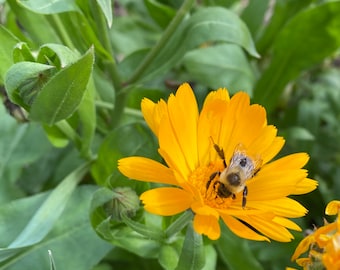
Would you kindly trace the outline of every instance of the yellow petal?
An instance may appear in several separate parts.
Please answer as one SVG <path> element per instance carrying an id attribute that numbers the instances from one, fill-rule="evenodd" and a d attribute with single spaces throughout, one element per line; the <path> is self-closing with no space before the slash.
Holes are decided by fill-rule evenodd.
<path id="1" fill-rule="evenodd" d="M 220 100 L 229 102 L 230 99 L 229 94 L 227 89 L 223 88 L 219 88 L 219 89 L 215 91 L 211 91 L 207 96 L 204 102 L 204 103 L 203 107 L 207 105 L 212 101 L 216 100 Z"/>
<path id="2" fill-rule="evenodd" d="M 280 171 L 293 169 L 297 169 L 301 168 L 308 162 L 309 158 L 308 154 L 304 153 L 296 153 L 294 154 L 288 155 L 272 162 L 268 164 L 266 164 L 266 166 L 261 169 L 262 172 L 269 171 L 275 171 L 280 170 Z"/>
<path id="3" fill-rule="evenodd" d="M 250 106 L 250 98 L 248 94 L 244 92 L 238 92 L 232 97 L 230 101 L 230 105 L 235 113 L 236 116 L 242 115 L 242 113 L 244 110 L 246 108 Z"/>
<path id="4" fill-rule="evenodd" d="M 287 196 L 294 192 L 297 184 L 298 183 L 305 178 L 307 174 L 305 170 L 300 169 L 298 170 L 276 171 L 270 171 L 262 172 L 262 168 L 256 177 L 254 177 L 253 180 L 249 180 L 247 185 L 248 189 L 248 201 L 260 201 L 277 199 L 283 197 Z"/>
<path id="5" fill-rule="evenodd" d="M 197 139 L 197 132 L 198 110 L 194 94 L 188 84 L 183 84 L 178 90 L 175 97 L 174 95 L 169 97 L 168 104 L 168 114 L 165 114 L 162 119 L 159 131 L 159 135 L 160 153 L 168 165 L 182 174 L 183 178 L 187 178 L 191 172 L 198 166 Z"/>
<path id="6" fill-rule="evenodd" d="M 263 214 L 262 216 L 258 215 L 256 216 L 240 216 L 239 218 L 244 221 L 264 235 L 268 237 L 277 241 L 283 242 L 287 242 L 291 241 L 294 237 L 292 235 L 286 228 L 267 218 Z"/>
<path id="7" fill-rule="evenodd" d="M 161 183 L 173 185 L 177 185 L 178 183 L 175 178 L 172 170 L 165 166 L 160 163 L 150 159 L 142 157 L 130 157 L 126 158 L 123 158 L 118 161 L 118 168 L 121 173 L 128 177 L 132 179 L 143 181 Z"/>
<path id="8" fill-rule="evenodd" d="M 193 223 L 194 229 L 197 233 L 206 235 L 207 236 L 212 240 L 217 240 L 220 236 L 220 227 L 218 221 L 215 216 L 207 215 L 202 215 L 196 214 L 194 218 L 194 222 Z"/>
<path id="9" fill-rule="evenodd" d="M 274 158 L 280 151 L 284 145 L 285 143 L 285 141 L 283 137 L 275 137 L 271 145 L 267 149 L 263 149 L 261 153 L 262 163 L 265 164 Z"/>
<path id="10" fill-rule="evenodd" d="M 249 134 L 242 132 L 242 125 L 244 128 L 244 121 L 247 121 L 244 113 L 249 109 L 250 103 L 250 99 L 248 95 L 243 92 L 239 92 L 233 96 L 228 104 L 227 110 L 225 114 L 222 119 L 221 126 L 216 128 L 220 128 L 220 133 L 218 139 L 216 143 L 223 149 L 225 154 L 225 158 L 228 160 L 230 159 L 237 145 L 243 144 L 244 146 L 245 142 L 244 141 L 248 139 Z"/>
<path id="11" fill-rule="evenodd" d="M 295 195 L 296 195 L 308 193 L 316 189 L 318 185 L 318 182 L 315 180 L 307 178 L 306 178 L 299 182 L 298 182 L 296 186 L 294 191 L 290 194 Z"/>
<path id="12" fill-rule="evenodd" d="M 248 105 L 244 108 L 236 115 L 233 133 L 234 142 L 229 141 L 232 145 L 234 143 L 238 144 L 241 143 L 248 148 L 251 149 L 251 144 L 254 148 L 253 143 L 257 138 L 261 138 L 266 122 L 266 113 L 263 107 L 259 105 L 255 104 L 250 106 Z M 267 139 L 265 138 L 262 140 L 264 141 Z M 261 152 L 256 151 L 257 154 Z M 274 134 L 274 138 L 276 134 Z"/>
<path id="13" fill-rule="evenodd" d="M 178 188 L 166 187 L 161 187 L 163 188 L 158 188 L 146 191 L 140 197 L 143 203 L 146 210 L 151 213 L 160 215 L 165 216 L 175 215 L 188 209 L 193 202 L 193 198 L 191 194 L 184 190 Z"/>
<path id="14" fill-rule="evenodd" d="M 219 213 L 222 215 L 236 216 L 249 215 L 261 215 L 269 212 L 267 211 L 256 209 L 246 209 L 242 208 L 241 199 L 240 199 L 238 203 L 234 204 L 235 206 L 224 209 L 219 209 Z M 247 205 L 248 207 L 248 202 Z"/>
<path id="15" fill-rule="evenodd" d="M 271 154 L 274 148 L 277 152 L 281 150 L 279 147 L 284 145 L 279 141 L 276 139 L 277 131 L 276 127 L 270 125 L 263 128 L 256 138 L 255 136 L 255 138 L 248 147 L 247 146 L 249 153 L 250 151 L 253 155 L 258 154 L 261 156 L 262 162 L 264 164 L 268 162 L 270 160 L 271 156 L 266 156 L 266 154 L 268 155 L 267 149 L 271 149 Z"/>
<path id="16" fill-rule="evenodd" d="M 145 120 L 155 135 L 158 136 L 158 133 L 160 122 L 162 118 L 167 111 L 167 106 L 164 100 L 161 99 L 156 105 L 153 101 L 152 101 L 146 98 L 144 98 L 141 103 L 141 110 L 143 114 Z"/>
<path id="17" fill-rule="evenodd" d="M 313 264 L 312 259 L 313 258 L 300 258 L 296 260 L 296 263 L 300 266 L 305 268 L 303 269 L 307 269 L 311 267 L 310 266 Z"/>
<path id="18" fill-rule="evenodd" d="M 240 237 L 245 238 L 251 240 L 262 241 L 266 241 L 270 242 L 270 240 L 266 237 L 257 233 L 244 224 L 233 217 L 228 215 L 221 215 L 222 218 L 224 222 L 232 232 Z"/>
<path id="19" fill-rule="evenodd" d="M 197 136 L 198 108 L 195 96 L 189 84 L 185 83 L 178 88 L 176 95 L 169 98 L 168 103 L 169 118 L 175 135 L 178 143 L 189 167 L 192 172 L 197 166 L 198 164 L 197 143 Z"/>
<path id="20" fill-rule="evenodd" d="M 313 234 L 316 241 L 320 241 L 319 246 L 322 247 L 321 244 L 325 244 L 323 242 L 325 236 L 327 240 L 331 238 L 327 235 L 329 235 L 336 230 L 337 226 L 338 225 L 334 222 L 325 225 L 317 229 Z"/>
<path id="21" fill-rule="evenodd" d="M 325 215 L 335 215 L 339 214 L 340 208 L 340 201 L 334 200 L 330 202 L 329 202 L 326 207 L 325 213 L 327 214 Z"/>
<path id="22" fill-rule="evenodd" d="M 294 222 L 286 218 L 280 217 L 274 217 L 273 221 L 289 229 L 297 231 L 302 231 L 302 229 Z"/>
<path id="23" fill-rule="evenodd" d="M 228 136 L 231 132 L 232 125 L 225 125 L 224 123 L 227 112 L 227 104 L 225 101 L 217 100 L 212 100 L 203 107 L 198 121 L 198 152 L 200 165 L 206 165 L 210 162 L 220 158 L 217 154 L 213 146 L 211 139 L 220 146 L 220 138 Z"/>
<path id="24" fill-rule="evenodd" d="M 216 218 L 214 219 L 219 219 L 219 214 L 215 209 L 208 206 L 201 202 L 195 201 L 191 206 L 192 209 L 196 214 L 206 216 L 213 216 Z"/>
<path id="25" fill-rule="evenodd" d="M 314 236 L 311 234 L 303 239 L 298 245 L 291 259 L 292 261 L 296 260 L 299 256 L 308 250 L 310 245 L 314 242 Z"/>
<path id="26" fill-rule="evenodd" d="M 302 206 L 301 204 L 294 200 L 286 197 L 274 200 L 267 200 L 255 201 L 251 200 L 248 196 L 247 205 L 249 208 L 253 208 L 268 212 L 271 212 L 275 214 L 275 215 L 293 218 L 304 216 L 307 212 L 307 209 Z"/>

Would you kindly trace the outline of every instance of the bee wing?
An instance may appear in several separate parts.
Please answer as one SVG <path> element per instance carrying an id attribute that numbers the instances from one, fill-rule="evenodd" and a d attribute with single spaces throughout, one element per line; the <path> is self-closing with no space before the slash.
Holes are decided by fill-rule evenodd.
<path id="1" fill-rule="evenodd" d="M 255 155 L 257 156 L 253 159 L 254 165 L 254 174 L 256 174 L 260 169 L 262 165 L 263 160 L 262 159 L 260 155 Z"/>
<path id="2" fill-rule="evenodd" d="M 235 168 L 240 167 L 239 170 L 242 170 L 243 174 L 244 174 L 245 178 L 249 179 L 250 178 L 259 170 L 262 164 L 262 160 L 260 155 L 258 155 L 254 156 L 254 157 L 247 154 L 246 147 L 241 143 L 239 143 L 235 148 L 233 155 L 231 158 L 229 167 L 231 171 Z M 240 164 L 241 160 L 243 160 L 246 159 L 246 164 L 245 166 L 241 168 Z"/>

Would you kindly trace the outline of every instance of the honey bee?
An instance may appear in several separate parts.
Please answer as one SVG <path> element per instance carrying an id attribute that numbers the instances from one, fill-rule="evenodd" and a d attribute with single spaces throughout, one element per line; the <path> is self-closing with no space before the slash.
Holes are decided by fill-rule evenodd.
<path id="1" fill-rule="evenodd" d="M 226 198 L 231 197 L 234 199 L 236 198 L 236 194 L 243 191 L 242 196 L 242 207 L 245 208 L 247 200 L 248 189 L 246 185 L 247 180 L 251 179 L 259 170 L 262 162 L 263 161 L 259 158 L 254 159 L 247 155 L 245 150 L 242 149 L 241 145 L 237 146 L 231 158 L 228 167 L 226 163 L 223 149 L 213 142 L 214 149 L 215 149 L 219 156 L 223 160 L 223 164 L 225 168 L 222 172 L 218 171 L 213 173 L 210 177 L 206 185 L 207 190 L 216 176 L 220 177 L 213 184 L 217 194 L 216 197 Z"/>

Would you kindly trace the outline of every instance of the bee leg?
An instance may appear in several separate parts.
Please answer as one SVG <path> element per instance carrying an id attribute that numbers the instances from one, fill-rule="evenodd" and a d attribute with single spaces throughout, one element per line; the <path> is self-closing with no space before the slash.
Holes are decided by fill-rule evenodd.
<path id="1" fill-rule="evenodd" d="M 215 172 L 210 176 L 208 181 L 206 185 L 206 189 L 208 189 L 213 179 L 218 175 L 220 175 L 220 172 L 216 171 L 218 172 Z"/>
<path id="2" fill-rule="evenodd" d="M 246 204 L 247 198 L 246 198 L 248 193 L 248 189 L 246 185 L 243 190 L 242 204 L 242 208 L 245 208 Z"/>

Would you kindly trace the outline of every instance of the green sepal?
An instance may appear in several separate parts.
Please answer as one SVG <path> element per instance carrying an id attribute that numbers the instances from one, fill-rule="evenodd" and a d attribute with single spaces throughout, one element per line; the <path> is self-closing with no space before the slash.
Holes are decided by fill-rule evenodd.
<path id="1" fill-rule="evenodd" d="M 19 105 L 29 111 L 32 104 L 44 85 L 48 80 L 52 73 L 55 67 L 38 63 L 28 62 L 20 62 L 11 66 L 5 76 L 5 86 L 9 99 L 14 103 Z"/>

